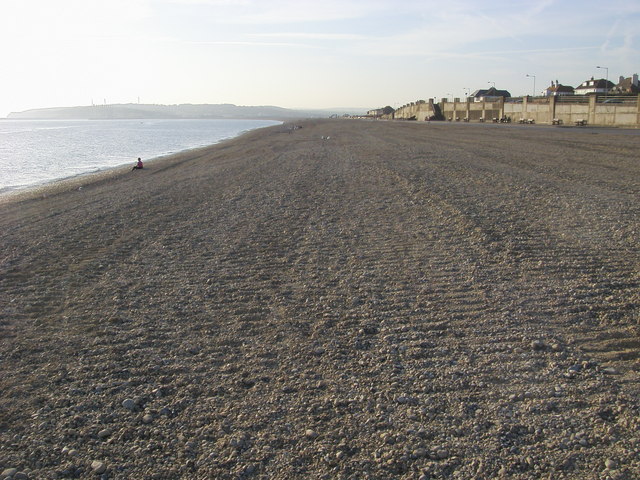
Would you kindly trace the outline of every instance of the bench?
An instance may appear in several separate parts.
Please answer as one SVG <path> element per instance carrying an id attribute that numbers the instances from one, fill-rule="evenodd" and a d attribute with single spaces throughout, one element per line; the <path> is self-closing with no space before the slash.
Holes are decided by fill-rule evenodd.
<path id="1" fill-rule="evenodd" d="M 563 120 L 562 119 L 554 118 L 552 121 L 552 125 L 561 125 L 563 124 Z"/>
<path id="2" fill-rule="evenodd" d="M 587 121 L 583 119 L 579 119 L 575 121 L 575 125 L 578 126 L 583 126 L 587 125 Z"/>

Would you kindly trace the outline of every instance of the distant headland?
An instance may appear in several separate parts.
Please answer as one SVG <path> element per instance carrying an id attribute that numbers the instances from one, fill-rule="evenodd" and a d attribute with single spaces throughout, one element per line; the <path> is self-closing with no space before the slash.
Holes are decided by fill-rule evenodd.
<path id="1" fill-rule="evenodd" d="M 115 104 L 32 109 L 20 112 L 11 112 L 6 118 L 13 119 L 145 119 L 151 118 L 176 119 L 260 119 L 283 120 L 298 118 L 319 117 L 325 117 L 331 115 L 346 113 L 343 109 L 325 110 L 302 110 L 290 109 L 274 106 L 240 106 L 232 104 L 183 104 L 169 105 L 128 103 L 130 104 Z"/>

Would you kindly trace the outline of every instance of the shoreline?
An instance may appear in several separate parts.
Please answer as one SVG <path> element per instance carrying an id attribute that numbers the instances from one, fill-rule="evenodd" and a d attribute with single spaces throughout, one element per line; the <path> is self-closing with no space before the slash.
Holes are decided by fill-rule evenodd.
<path id="1" fill-rule="evenodd" d="M 576 135 L 565 130 L 472 128 L 458 129 L 446 125 L 335 120 L 304 120 L 289 134 L 281 125 L 255 130 L 221 143 L 169 157 L 140 172 L 119 171 L 52 188 L 49 193 L 2 204 L 0 222 L 0 472 L 22 473 L 21 478 L 275 478 L 458 478 L 531 480 L 540 478 L 633 479 L 640 470 L 640 406 L 640 284 L 638 135 Z"/>
<path id="2" fill-rule="evenodd" d="M 81 173 L 67 177 L 63 177 L 28 186 L 10 187 L 0 191 L 0 205 L 42 196 L 43 198 L 53 193 L 58 193 L 84 187 L 96 182 L 106 181 L 110 179 L 127 173 L 135 162 L 131 161 L 117 166 L 106 167 L 96 171 Z M 281 127 L 285 122 L 278 125 L 265 126 L 243 131 L 233 137 L 222 139 L 209 145 L 189 148 L 176 152 L 160 155 L 144 160 L 146 170 L 146 165 L 155 165 L 165 161 L 172 161 L 173 157 L 178 156 L 182 157 L 187 156 L 191 153 L 198 154 L 199 151 L 205 152 L 221 144 L 238 139 L 256 130 Z"/>
<path id="3" fill-rule="evenodd" d="M 55 183 L 71 181 L 82 177 L 94 175 L 100 175 L 110 171 L 125 167 L 132 164 L 133 160 L 116 165 L 109 165 L 97 167 L 92 167 L 92 170 L 46 180 L 42 180 L 28 185 L 12 185 L 4 187 L 0 190 L 0 198 L 6 195 L 11 195 L 15 193 L 25 192 L 33 189 L 37 190 Z M 155 162 L 163 158 L 181 154 L 193 150 L 198 150 L 204 148 L 208 148 L 219 143 L 241 136 L 250 131 L 262 128 L 267 128 L 284 124 L 284 122 L 276 123 L 269 125 L 256 127 L 239 131 L 237 134 L 230 137 L 226 137 L 209 144 L 183 148 L 179 150 L 171 152 L 154 154 L 146 159 L 144 163 L 151 162 Z M 69 123 L 78 122 L 82 123 L 82 120 L 56 119 L 46 119 L 42 120 L 11 120 L 14 122 L 19 122 L 23 121 L 27 123 L 40 122 L 44 123 L 57 122 Z M 145 119 L 140 121 L 141 123 L 159 121 L 180 121 L 175 119 Z M 115 121 L 123 121 L 138 122 L 134 119 Z M 251 120 L 238 119 L 239 123 Z M 95 122 L 95 120 L 88 120 L 88 122 Z M 187 122 L 191 119 L 185 119 Z"/>

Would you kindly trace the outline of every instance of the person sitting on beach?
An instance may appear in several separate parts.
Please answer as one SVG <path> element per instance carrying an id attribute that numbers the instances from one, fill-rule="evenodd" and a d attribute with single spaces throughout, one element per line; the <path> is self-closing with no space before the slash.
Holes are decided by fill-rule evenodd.
<path id="1" fill-rule="evenodd" d="M 132 171 L 138 169 L 143 169 L 143 163 L 140 157 L 137 160 L 137 164 L 133 166 Z"/>

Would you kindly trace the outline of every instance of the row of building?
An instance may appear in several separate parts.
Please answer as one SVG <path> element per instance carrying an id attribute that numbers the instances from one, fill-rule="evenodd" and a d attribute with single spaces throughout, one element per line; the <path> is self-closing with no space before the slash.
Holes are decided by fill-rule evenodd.
<path id="1" fill-rule="evenodd" d="M 550 86 L 545 91 L 545 97 L 556 96 L 604 94 L 611 95 L 636 95 L 640 94 L 640 90 L 638 74 L 634 74 L 630 77 L 620 76 L 617 85 L 606 79 L 595 79 L 593 77 L 581 83 L 578 87 L 574 87 L 560 84 L 558 80 L 552 81 Z M 506 90 L 502 90 L 492 87 L 488 89 L 478 89 L 469 96 L 475 101 L 492 100 L 500 98 L 510 98 L 511 94 Z M 381 109 L 375 109 L 367 112 L 367 116 L 374 117 L 380 117 L 391 113 Z M 385 107 L 386 110 L 392 107 Z"/>
<path id="2" fill-rule="evenodd" d="M 561 85 L 557 80 L 551 82 L 551 86 L 546 89 L 546 96 L 554 96 L 580 94 L 597 94 L 599 93 L 617 95 L 640 94 L 640 88 L 638 82 L 638 73 L 628 77 L 620 76 L 617 85 L 605 79 L 594 79 L 593 77 L 581 83 L 578 87 L 574 88 L 570 86 Z"/>
<path id="3" fill-rule="evenodd" d="M 617 85 L 606 79 L 594 79 L 594 77 L 584 81 L 576 88 L 569 86 L 560 84 L 558 80 L 552 81 L 550 86 L 545 91 L 545 96 L 583 95 L 594 94 L 627 95 L 633 94 L 636 95 L 640 93 L 638 74 L 634 74 L 630 77 L 620 76 Z M 512 95 L 506 90 L 499 90 L 494 87 L 488 89 L 478 89 L 470 96 L 476 100 L 480 100 L 492 97 L 499 97 L 508 98 Z"/>

